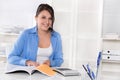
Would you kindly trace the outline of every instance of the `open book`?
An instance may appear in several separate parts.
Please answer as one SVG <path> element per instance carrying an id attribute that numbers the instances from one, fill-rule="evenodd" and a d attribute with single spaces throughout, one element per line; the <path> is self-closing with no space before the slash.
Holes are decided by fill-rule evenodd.
<path id="1" fill-rule="evenodd" d="M 32 66 L 25 66 L 15 65 L 7 63 L 5 73 L 10 73 L 20 71 L 24 71 L 30 74 L 30 76 L 33 72 L 38 71 L 46 75 L 50 76 L 54 76 L 56 73 L 57 72 L 53 71 L 53 69 L 47 65 L 43 64 L 39 65 L 38 67 Z"/>
<path id="2" fill-rule="evenodd" d="M 64 76 L 79 76 L 80 74 L 81 73 L 76 70 L 71 69 L 69 68 L 59 67 L 55 67 L 54 70 L 55 71 L 63 75 Z"/>

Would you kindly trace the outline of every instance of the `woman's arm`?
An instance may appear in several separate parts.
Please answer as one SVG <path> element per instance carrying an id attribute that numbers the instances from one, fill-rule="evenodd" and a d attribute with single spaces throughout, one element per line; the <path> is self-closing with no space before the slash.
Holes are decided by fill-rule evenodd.
<path id="1" fill-rule="evenodd" d="M 8 62 L 12 64 L 21 65 L 25 65 L 27 59 L 26 59 L 22 57 L 21 56 L 24 46 L 25 42 L 26 34 L 25 30 L 19 37 L 17 40 L 17 42 L 15 43 L 13 48 L 11 52 L 8 56 Z"/>
<path id="2" fill-rule="evenodd" d="M 57 38 L 55 42 L 56 42 L 56 45 L 54 49 L 56 49 L 52 51 L 54 51 L 50 58 L 50 66 L 54 67 L 52 66 L 57 67 L 61 66 L 61 65 L 63 62 L 63 56 L 62 47 L 62 43 L 60 35 L 58 33 Z"/>

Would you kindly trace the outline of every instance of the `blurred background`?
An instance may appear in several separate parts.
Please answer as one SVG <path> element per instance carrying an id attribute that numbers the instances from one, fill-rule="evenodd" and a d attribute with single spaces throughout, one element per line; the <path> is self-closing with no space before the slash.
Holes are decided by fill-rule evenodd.
<path id="1" fill-rule="evenodd" d="M 120 31 L 119 23 L 120 17 L 120 1 L 118 0 L 0 0 L 0 61 L 2 62 L 6 62 L 6 54 L 10 54 L 9 53 L 14 43 L 19 35 L 21 31 L 27 28 L 35 26 L 36 24 L 34 17 L 37 9 L 38 5 L 42 3 L 46 3 L 50 5 L 54 8 L 55 14 L 55 18 L 54 29 L 60 33 L 62 37 L 62 41 L 64 57 L 64 62 L 62 66 L 69 67 L 82 70 L 82 64 L 86 64 L 88 63 L 92 65 L 93 70 L 96 70 L 96 64 L 97 56 L 100 51 L 108 50 L 112 50 L 119 51 L 120 49 L 120 37 L 119 39 Z M 110 72 L 107 66 L 102 72 L 102 68 L 100 71 L 105 74 L 107 75 L 102 76 L 101 80 L 110 80 L 112 74 L 114 74 L 114 69 L 111 74 L 109 74 L 110 76 L 105 72 L 106 70 L 107 68 L 107 73 L 110 73 Z M 118 76 L 116 80 L 120 80 L 119 79 Z M 114 66 L 119 66 L 119 64 L 118 64 Z M 106 64 L 110 65 L 107 63 L 106 63 Z"/>

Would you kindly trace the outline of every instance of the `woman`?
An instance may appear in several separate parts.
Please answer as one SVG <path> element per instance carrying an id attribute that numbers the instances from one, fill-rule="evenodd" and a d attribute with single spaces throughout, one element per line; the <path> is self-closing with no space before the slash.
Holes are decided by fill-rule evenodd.
<path id="1" fill-rule="evenodd" d="M 53 67 L 59 67 L 63 63 L 63 59 L 62 46 L 60 34 L 53 30 L 54 16 L 54 11 L 52 7 L 50 5 L 46 4 L 40 4 L 37 9 L 35 18 L 36 22 L 36 26 L 34 27 L 23 31 L 22 33 L 15 44 L 13 49 L 9 55 L 8 56 L 8 62 L 12 64 L 18 65 L 29 66 L 37 66 L 41 64 L 46 64 Z"/>

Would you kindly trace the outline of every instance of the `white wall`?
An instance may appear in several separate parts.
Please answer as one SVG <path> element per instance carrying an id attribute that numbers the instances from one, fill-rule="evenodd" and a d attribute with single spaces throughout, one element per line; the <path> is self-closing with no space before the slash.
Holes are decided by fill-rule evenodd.
<path id="1" fill-rule="evenodd" d="M 39 4 L 43 2 L 51 4 L 51 0 L 10 0 L 12 1 L 6 0 L 0 0 L 0 24 L 1 28 L 3 26 L 11 26 L 9 27 L 13 26 L 17 26 L 30 27 L 34 25 L 35 25 L 35 23 L 34 18 L 36 10 Z"/>
<path id="2" fill-rule="evenodd" d="M 98 0 L 78 0 L 79 5 L 78 8 L 79 6 L 78 11 L 78 16 L 77 31 L 77 36 L 78 34 L 77 41 L 77 53 L 76 58 L 77 56 L 76 66 L 79 66 L 83 64 L 83 63 L 87 63 L 87 62 L 91 63 L 95 65 L 96 59 L 98 53 L 100 48 L 99 49 L 100 45 L 99 47 L 100 42 L 99 44 L 100 40 L 100 31 L 102 31 L 98 28 L 102 26 L 99 26 L 99 16 L 100 10 L 99 5 L 100 7 L 100 1 Z"/>

